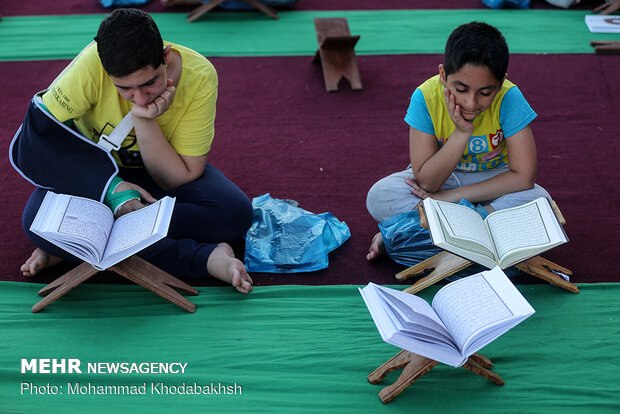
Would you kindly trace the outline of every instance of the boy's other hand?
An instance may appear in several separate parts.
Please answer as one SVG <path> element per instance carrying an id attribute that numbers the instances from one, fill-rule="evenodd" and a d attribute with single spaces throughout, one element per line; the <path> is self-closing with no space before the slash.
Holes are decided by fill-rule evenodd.
<path id="1" fill-rule="evenodd" d="M 172 104 L 176 90 L 176 87 L 172 85 L 172 80 L 168 79 L 166 89 L 157 97 L 151 102 L 145 106 L 134 104 L 131 109 L 132 115 L 135 117 L 150 119 L 154 119 L 160 116 L 166 112 Z"/>
<path id="2" fill-rule="evenodd" d="M 431 198 L 435 200 L 453 202 L 458 202 L 460 198 L 457 199 L 458 195 L 454 190 L 439 190 L 438 192 L 432 193 L 425 190 L 421 187 L 418 184 L 413 178 L 407 177 L 406 180 L 407 184 L 411 187 L 411 193 L 419 198 L 423 200 L 427 198 Z"/>
<path id="3" fill-rule="evenodd" d="M 456 101 L 454 96 L 450 91 L 448 87 L 444 87 L 444 96 L 448 112 L 450 118 L 454 124 L 456 129 L 467 135 L 469 137 L 473 132 L 473 122 L 467 121 L 461 114 L 460 109 L 461 111 L 460 105 L 456 104 Z"/>
<path id="4" fill-rule="evenodd" d="M 138 210 L 149 205 L 157 201 L 150 193 L 141 187 L 135 184 L 125 181 L 124 181 L 118 185 L 114 192 L 115 193 L 119 192 L 133 189 L 139 192 L 142 200 L 133 199 L 128 201 L 121 205 L 120 209 L 116 213 L 117 218 L 123 215 L 133 211 Z"/>

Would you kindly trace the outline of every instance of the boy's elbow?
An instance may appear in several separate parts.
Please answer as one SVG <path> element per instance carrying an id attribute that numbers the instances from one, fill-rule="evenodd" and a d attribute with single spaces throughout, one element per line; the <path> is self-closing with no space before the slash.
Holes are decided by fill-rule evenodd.
<path id="1" fill-rule="evenodd" d="M 435 193 L 439 191 L 441 189 L 442 183 L 437 184 L 439 183 L 430 182 L 426 180 L 418 180 L 416 177 L 416 182 L 419 187 L 428 193 Z"/>
<path id="2" fill-rule="evenodd" d="M 536 181 L 536 173 L 534 172 L 532 173 L 525 173 L 519 174 L 519 180 L 520 184 L 519 187 L 521 187 L 523 191 L 524 190 L 528 190 L 534 188 Z"/>

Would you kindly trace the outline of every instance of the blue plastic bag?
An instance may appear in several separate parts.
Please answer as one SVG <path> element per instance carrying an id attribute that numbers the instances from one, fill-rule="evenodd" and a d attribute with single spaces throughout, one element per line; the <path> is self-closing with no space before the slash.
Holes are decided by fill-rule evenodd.
<path id="1" fill-rule="evenodd" d="M 350 237 L 350 231 L 346 223 L 340 221 L 330 213 L 315 214 L 265 194 L 253 199 L 254 216 L 252 224 L 246 235 L 244 263 L 248 271 L 253 272 L 287 273 L 316 271 L 328 267 L 328 253 L 341 245 Z"/>
<path id="2" fill-rule="evenodd" d="M 220 8 L 230 10 L 254 10 L 255 7 L 241 0 L 226 0 L 219 5 Z M 273 8 L 284 7 L 289 7 L 297 3 L 297 0 L 260 0 L 260 2 L 266 5 Z"/>
<path id="3" fill-rule="evenodd" d="M 529 9 L 530 5 L 530 0 L 481 0 L 484 5 L 493 9 L 508 8 Z"/>
<path id="4" fill-rule="evenodd" d="M 101 5 L 106 8 L 113 7 L 123 7 L 138 6 L 146 4 L 150 0 L 99 0 Z"/>
<path id="5" fill-rule="evenodd" d="M 416 208 L 415 210 L 397 215 L 379 223 L 379 228 L 384 240 L 386 251 L 389 257 L 396 262 L 408 266 L 412 266 L 441 252 L 442 250 L 432 244 L 429 231 L 421 226 L 418 211 Z M 467 200 L 463 199 L 458 203 L 476 210 L 484 219 L 488 214 L 482 206 L 475 206 Z"/>

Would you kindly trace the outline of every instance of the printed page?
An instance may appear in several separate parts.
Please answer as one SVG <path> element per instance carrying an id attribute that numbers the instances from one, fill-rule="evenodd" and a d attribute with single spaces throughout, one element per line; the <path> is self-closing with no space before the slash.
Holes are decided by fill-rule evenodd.
<path id="1" fill-rule="evenodd" d="M 457 344 L 463 355 L 468 356 L 475 352 L 533 313 L 534 311 L 520 293 L 514 286 L 498 266 L 492 270 L 484 272 L 458 280 L 447 285 L 436 294 L 433 301 L 433 307 L 442 320 Z"/>
<path id="2" fill-rule="evenodd" d="M 451 237 L 478 242 L 492 252 L 494 251 L 493 243 L 490 238 L 479 214 L 474 210 L 458 204 L 443 202 L 436 202 L 437 211 L 443 219 L 446 230 Z"/>
<path id="3" fill-rule="evenodd" d="M 426 357 L 454 366 L 462 365 L 466 361 L 456 347 L 442 323 L 428 303 L 423 299 L 409 294 L 370 283 L 364 289 L 359 289 L 382 339 L 386 342 Z"/>
<path id="4" fill-rule="evenodd" d="M 109 239 L 108 245 L 106 249 L 105 256 L 111 255 L 128 248 L 144 240 L 156 232 L 155 226 L 160 208 L 160 203 L 155 203 L 148 206 L 124 215 L 117 219 Z"/>
<path id="5" fill-rule="evenodd" d="M 96 246 L 98 246 L 99 258 L 101 257 L 101 253 L 107 242 L 113 222 L 113 217 L 109 208 L 102 204 L 91 200 L 79 197 L 70 197 L 64 216 L 58 228 L 57 232 L 60 234 L 82 238 L 90 240 Z"/>
<path id="6" fill-rule="evenodd" d="M 460 350 L 467 339 L 474 333 L 482 328 L 495 322 L 513 316 L 511 312 L 485 279 L 483 274 L 477 274 L 451 283 L 440 290 L 436 295 L 433 301 L 433 307 L 444 323 L 457 344 Z"/>
<path id="7" fill-rule="evenodd" d="M 172 213 L 175 201 L 175 198 L 165 197 L 164 198 L 148 206 L 124 215 L 117 219 L 113 227 L 105 252 L 103 266 L 108 267 L 124 259 L 166 236 Z"/>
<path id="8" fill-rule="evenodd" d="M 546 199 L 542 198 L 518 207 L 495 212 L 487 217 L 486 221 L 490 232 L 494 240 L 498 255 L 502 259 L 507 255 L 517 250 L 536 250 L 548 245 L 553 242 L 553 235 L 557 234 L 553 227 L 560 228 L 553 212 Z M 544 219 L 545 215 L 550 218 L 548 223 L 554 226 L 549 228 Z"/>
<path id="9" fill-rule="evenodd" d="M 90 263 L 98 263 L 103 254 L 114 218 L 112 212 L 104 205 L 96 201 L 80 197 L 54 193 L 49 191 L 46 195 L 31 227 L 32 231 L 45 239 L 78 257 Z"/>
<path id="10" fill-rule="evenodd" d="M 380 297 L 382 297 L 393 319 L 395 319 L 401 331 L 419 339 L 431 342 L 440 342 L 450 346 L 456 349 L 456 344 L 441 321 L 432 308 L 425 300 L 419 297 L 403 292 L 397 290 L 375 285 Z"/>

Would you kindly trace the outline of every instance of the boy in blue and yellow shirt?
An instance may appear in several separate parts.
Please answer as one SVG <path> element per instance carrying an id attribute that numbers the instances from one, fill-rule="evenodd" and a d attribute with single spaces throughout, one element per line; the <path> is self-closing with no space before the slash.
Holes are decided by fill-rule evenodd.
<path id="1" fill-rule="evenodd" d="M 490 211 L 508 208 L 520 205 L 540 197 L 551 198 L 543 188 L 535 184 L 537 169 L 536 145 L 529 125 L 536 116 L 516 85 L 505 79 L 509 58 L 508 46 L 502 34 L 494 27 L 484 23 L 472 22 L 458 27 L 451 34 L 446 44 L 443 64 L 439 64 L 439 74 L 427 80 L 413 92 L 405 120 L 410 127 L 409 142 L 411 165 L 407 169 L 384 178 L 373 185 L 367 196 L 367 208 L 378 223 L 401 213 L 412 211 L 421 200 L 430 197 L 434 199 L 455 202 L 464 198 L 473 203 L 481 203 Z M 382 233 L 377 233 L 372 241 L 367 258 L 372 261 L 383 249 Z"/>

